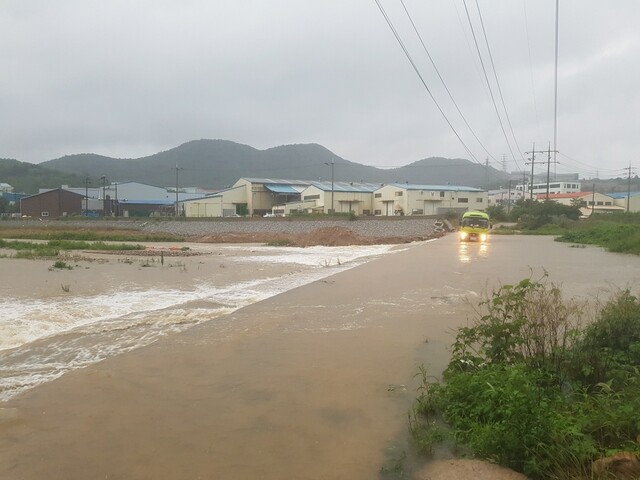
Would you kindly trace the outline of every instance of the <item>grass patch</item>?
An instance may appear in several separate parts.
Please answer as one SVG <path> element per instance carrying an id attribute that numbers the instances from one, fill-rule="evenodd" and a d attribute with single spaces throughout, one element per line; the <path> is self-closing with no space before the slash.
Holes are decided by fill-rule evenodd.
<path id="1" fill-rule="evenodd" d="M 134 230 L 99 230 L 95 231 L 62 229 L 44 230 L 40 229 L 18 228 L 5 228 L 0 230 L 0 238 L 42 240 L 62 240 L 85 241 L 134 242 L 183 242 L 184 238 L 175 235 L 163 234 L 151 234 Z"/>
<path id="2" fill-rule="evenodd" d="M 625 224 L 614 222 L 593 222 L 595 223 L 585 225 L 581 228 L 566 232 L 556 239 L 556 241 L 601 246 L 612 252 L 640 255 L 640 224 Z"/>
<path id="3" fill-rule="evenodd" d="M 418 429 L 410 415 L 410 428 L 418 447 L 427 453 L 442 436 L 437 418 L 446 421 L 449 435 L 461 446 L 470 449 L 473 455 L 522 472 L 532 479 L 594 478 L 591 466 L 595 460 L 620 452 L 640 452 L 640 301 L 628 291 L 621 291 L 603 307 L 592 322 L 583 323 L 580 305 L 563 300 L 559 287 L 547 282 L 545 276 L 541 281 L 523 280 L 515 285 L 504 285 L 478 306 L 476 319 L 468 326 L 458 329 L 452 348 L 452 357 L 441 382 L 431 380 L 421 368 L 422 384 L 412 412 L 422 419 Z"/>
<path id="4" fill-rule="evenodd" d="M 519 207 L 516 213 L 518 222 L 515 226 L 505 226 L 491 230 L 492 234 L 501 235 L 519 234 L 532 235 L 555 235 L 557 241 L 585 245 L 597 245 L 603 247 L 612 252 L 640 255 L 640 213 L 595 214 L 587 219 L 576 220 L 560 211 L 556 211 L 559 207 L 552 205 L 554 202 L 535 202 L 531 204 L 524 204 Z"/>
<path id="5" fill-rule="evenodd" d="M 16 240 L 9 241 L 0 239 L 0 248 L 6 248 L 16 250 L 15 258 L 26 258 L 31 259 L 36 258 L 57 257 L 61 251 L 84 250 L 112 251 L 129 250 L 140 250 L 144 249 L 144 245 L 134 244 L 107 244 L 101 241 L 97 242 L 76 241 L 64 240 L 51 240 L 47 242 L 38 243 Z"/>

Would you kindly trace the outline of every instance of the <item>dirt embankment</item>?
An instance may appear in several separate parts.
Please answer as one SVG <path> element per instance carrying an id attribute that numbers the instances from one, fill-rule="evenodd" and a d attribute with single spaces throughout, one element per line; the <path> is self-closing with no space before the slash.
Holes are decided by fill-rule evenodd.
<path id="1" fill-rule="evenodd" d="M 395 244 L 407 243 L 441 237 L 445 233 L 435 233 L 430 235 L 412 236 L 366 237 L 358 234 L 347 228 L 341 227 L 323 227 L 308 233 L 241 232 L 212 234 L 199 236 L 187 237 L 186 241 L 197 243 L 263 243 L 303 247 L 316 245 L 333 246 Z"/>
<path id="2" fill-rule="evenodd" d="M 453 228 L 445 219 L 417 217 L 368 217 L 355 221 L 327 218 L 267 218 L 204 220 L 187 221 L 183 220 L 144 221 L 134 220 L 38 221 L 0 222 L 0 235 L 4 238 L 29 238 L 20 235 L 68 232 L 89 234 L 78 238 L 90 238 L 92 233 L 97 241 L 105 236 L 128 238 L 134 241 L 181 241 L 216 243 L 267 243 L 287 245 L 335 245 L 398 244 L 436 238 Z"/>

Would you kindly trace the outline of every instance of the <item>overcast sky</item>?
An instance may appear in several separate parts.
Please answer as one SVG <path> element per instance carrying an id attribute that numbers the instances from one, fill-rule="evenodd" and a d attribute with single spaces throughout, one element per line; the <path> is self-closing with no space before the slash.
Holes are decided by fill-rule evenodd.
<path id="1" fill-rule="evenodd" d="M 508 117 L 504 113 L 487 50 L 475 0 L 403 0 L 450 93 L 472 130 L 467 127 L 440 81 L 399 0 L 379 0 L 403 41 L 425 82 L 445 115 L 439 110 L 397 42 L 375 0 L 55 0 L 1 0 L 0 13 L 0 157 L 36 163 L 68 154 L 88 152 L 123 158 L 146 156 L 200 138 L 230 140 L 263 149 L 285 144 L 319 143 L 346 160 L 381 167 L 400 166 L 428 157 L 467 158 L 511 171 L 524 168 L 525 151 L 547 149 L 554 136 L 554 48 L 555 0 L 478 0 Z M 640 0 L 560 0 L 557 154 L 557 173 L 579 172 L 587 178 L 623 176 L 629 163 L 640 168 Z M 469 24 L 465 2 L 474 28 L 507 141 L 490 95 Z"/>

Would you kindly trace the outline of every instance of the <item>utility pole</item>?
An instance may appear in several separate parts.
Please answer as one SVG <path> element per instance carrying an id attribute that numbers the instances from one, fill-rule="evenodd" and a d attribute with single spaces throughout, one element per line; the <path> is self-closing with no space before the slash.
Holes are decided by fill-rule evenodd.
<path id="1" fill-rule="evenodd" d="M 554 165 L 557 169 L 556 157 L 557 151 L 557 130 L 558 108 L 558 69 L 559 47 L 559 0 L 556 0 L 555 17 L 555 58 L 554 81 L 554 135 L 553 139 Z"/>
<path id="2" fill-rule="evenodd" d="M 102 177 L 101 175 L 102 185 L 102 190 L 103 210 L 103 216 L 106 216 L 107 211 L 106 206 L 106 177 L 104 174 Z"/>
<path id="3" fill-rule="evenodd" d="M 549 142 L 548 154 L 547 175 L 546 201 L 547 200 L 548 202 L 549 198 L 550 173 L 551 155 L 551 143 Z"/>
<path id="4" fill-rule="evenodd" d="M 535 155 L 536 151 L 535 150 L 535 141 L 531 152 L 525 152 L 525 154 L 530 154 L 532 155 L 530 164 L 529 162 L 525 162 L 525 165 L 531 165 L 530 194 L 530 199 L 532 202 L 533 198 L 533 187 L 534 175 Z"/>
<path id="5" fill-rule="evenodd" d="M 334 208 L 334 168 L 335 162 L 333 158 L 330 163 L 325 161 L 325 165 L 331 166 L 331 208 L 330 213 L 335 213 Z"/>
<path id="6" fill-rule="evenodd" d="M 176 198 L 175 203 L 175 217 L 179 217 L 179 180 L 178 173 L 180 169 L 177 163 L 175 168 L 176 172 L 176 179 L 175 194 Z"/>
<path id="7" fill-rule="evenodd" d="M 595 182 L 592 186 L 592 204 L 591 215 L 595 214 L 594 213 L 595 203 Z"/>
<path id="8" fill-rule="evenodd" d="M 508 216 L 510 212 L 511 196 L 511 180 L 509 180 L 508 187 L 508 191 L 507 210 L 507 214 Z"/>
<path id="9" fill-rule="evenodd" d="M 629 167 L 628 167 L 623 170 L 627 170 L 628 182 L 627 200 L 626 205 L 626 212 L 629 213 L 630 211 L 630 200 L 631 184 L 631 180 L 632 172 L 635 168 L 631 166 L 631 163 L 629 163 Z"/>
<path id="10" fill-rule="evenodd" d="M 485 162 L 484 177 L 484 181 L 485 185 L 488 185 L 488 173 L 489 161 L 488 157 L 486 157 Z"/>
<path id="11" fill-rule="evenodd" d="M 527 154 L 531 154 L 532 156 L 531 161 L 524 164 L 531 165 L 531 187 L 530 198 L 533 199 L 534 166 L 536 163 L 541 164 L 545 162 L 535 162 L 535 154 L 542 154 L 547 153 L 548 155 L 547 165 L 546 200 L 549 200 L 550 169 L 551 159 L 551 152 L 555 152 L 555 150 L 552 151 L 549 143 L 549 149 L 545 151 L 535 151 L 535 142 L 533 145 L 533 150 L 529 152 L 524 152 Z M 554 159 L 553 164 L 557 163 Z"/>
<path id="12" fill-rule="evenodd" d="M 85 177 L 85 209 L 84 216 L 87 217 L 88 215 L 88 186 L 90 182 L 89 177 Z"/>

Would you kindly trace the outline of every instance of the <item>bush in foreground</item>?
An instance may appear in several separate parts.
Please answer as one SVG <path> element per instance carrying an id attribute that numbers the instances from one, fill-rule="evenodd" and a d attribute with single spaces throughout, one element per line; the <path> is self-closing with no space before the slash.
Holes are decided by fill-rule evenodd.
<path id="1" fill-rule="evenodd" d="M 471 325 L 458 330 L 452 349 L 452 357 L 441 384 L 431 381 L 423 374 L 420 398 L 416 401 L 415 414 L 434 416 L 435 411 L 446 421 L 456 442 L 469 448 L 476 455 L 524 473 L 531 478 L 592 478 L 591 465 L 594 460 L 621 451 L 639 452 L 640 412 L 640 302 L 628 291 L 621 292 L 604 307 L 592 323 L 583 327 L 581 310 L 578 305 L 563 300 L 559 288 L 543 279 L 539 281 L 523 280 L 516 285 L 503 286 L 479 306 L 477 319 Z"/>

